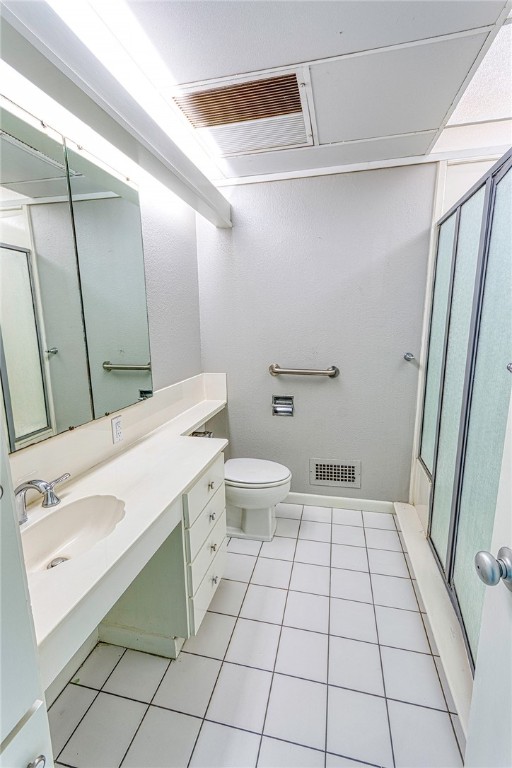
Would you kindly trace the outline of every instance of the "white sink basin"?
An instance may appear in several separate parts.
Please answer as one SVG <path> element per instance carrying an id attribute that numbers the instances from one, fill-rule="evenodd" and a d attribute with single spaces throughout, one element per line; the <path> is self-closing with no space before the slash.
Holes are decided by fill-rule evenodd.
<path id="1" fill-rule="evenodd" d="M 64 562 L 81 554 L 106 537 L 113 531 L 118 523 L 125 516 L 125 503 L 116 497 L 108 495 L 96 495 L 58 506 L 48 515 L 22 531 L 22 542 L 26 567 L 29 572 L 46 570 L 51 562 L 59 558 L 65 558 Z"/>

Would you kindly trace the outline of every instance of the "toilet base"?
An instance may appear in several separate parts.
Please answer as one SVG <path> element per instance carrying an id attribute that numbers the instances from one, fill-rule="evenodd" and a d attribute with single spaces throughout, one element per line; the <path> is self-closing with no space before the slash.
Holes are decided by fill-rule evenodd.
<path id="1" fill-rule="evenodd" d="M 275 506 L 257 509 L 243 509 L 226 503 L 226 515 L 227 529 L 226 533 L 228 537 L 242 538 L 260 541 L 271 541 L 274 535 L 276 527 Z"/>

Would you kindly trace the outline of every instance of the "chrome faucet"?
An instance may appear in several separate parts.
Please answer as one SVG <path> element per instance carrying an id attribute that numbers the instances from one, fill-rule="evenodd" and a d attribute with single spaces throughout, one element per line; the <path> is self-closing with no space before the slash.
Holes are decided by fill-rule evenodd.
<path id="1" fill-rule="evenodd" d="M 19 485 L 14 491 L 19 524 L 21 525 L 28 520 L 26 505 L 26 495 L 29 490 L 37 490 L 43 497 L 42 507 L 52 507 L 58 505 L 61 501 L 54 491 L 55 485 L 64 481 L 70 477 L 70 473 L 66 473 L 50 483 L 37 479 L 25 482 Z"/>

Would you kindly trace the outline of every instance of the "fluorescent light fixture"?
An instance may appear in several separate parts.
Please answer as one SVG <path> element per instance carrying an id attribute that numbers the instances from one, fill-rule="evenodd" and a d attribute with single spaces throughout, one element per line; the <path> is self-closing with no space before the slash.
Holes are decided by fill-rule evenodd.
<path id="1" fill-rule="evenodd" d="M 145 173 L 138 165 L 102 137 L 82 121 L 3 61 L 0 60 L 0 74 L 3 96 L 0 96 L 0 106 L 41 131 L 45 132 L 53 139 L 60 142 L 63 136 L 70 138 L 78 145 L 83 146 L 96 157 L 108 157 L 113 166 L 124 176 L 137 180 L 140 175 Z"/>
<path id="2" fill-rule="evenodd" d="M 122 86 L 198 168 L 210 179 L 222 176 L 219 169 L 200 144 L 180 111 L 161 96 L 154 83 L 173 84 L 172 77 L 141 27 L 123 0 L 72 0 L 47 0 L 48 4 Z"/>
<path id="3" fill-rule="evenodd" d="M 158 203 L 168 216 L 169 210 L 173 210 L 173 215 L 188 215 L 189 207 L 173 192 L 88 126 L 0 59 L 0 79 L 4 96 L 0 96 L 0 106 L 36 128 L 46 133 L 58 142 L 65 136 L 72 149 L 87 157 L 91 153 L 91 161 L 125 181 L 133 181 L 138 187 L 144 200 L 151 199 L 153 209 Z M 15 192 L 8 192 L 6 199 L 15 206 L 17 200 L 27 200 L 24 195 L 17 196 Z M 106 157 L 109 161 L 109 166 L 98 159 Z M 86 146 L 87 151 L 78 149 Z"/>

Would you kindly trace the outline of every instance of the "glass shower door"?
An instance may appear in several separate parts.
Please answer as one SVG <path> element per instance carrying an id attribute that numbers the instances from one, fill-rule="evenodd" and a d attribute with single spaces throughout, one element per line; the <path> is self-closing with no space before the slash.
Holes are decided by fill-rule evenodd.
<path id="1" fill-rule="evenodd" d="M 427 470 L 432 474 L 434 463 L 434 451 L 440 391 L 444 343 L 448 308 L 456 229 L 457 215 L 453 214 L 440 226 L 438 241 L 435 281 L 429 339 L 429 351 L 425 390 L 424 409 L 420 456 Z"/>
<path id="2" fill-rule="evenodd" d="M 484 588 L 474 569 L 474 558 L 477 551 L 490 549 L 512 380 L 512 154 L 511 149 L 443 218 L 439 226 L 439 242 L 428 357 L 421 453 L 423 464 L 428 470 L 430 457 L 432 469 L 428 538 L 463 630 L 469 655 L 472 661 L 476 659 L 484 594 Z M 448 282 L 447 243 L 451 238 L 454 254 Z M 438 291 L 444 306 L 444 315 L 438 297 Z M 453 236 L 447 237 L 452 228 Z"/>
<path id="3" fill-rule="evenodd" d="M 452 580 L 467 634 L 472 656 L 476 657 L 485 586 L 477 577 L 473 564 L 476 552 L 490 547 L 512 381 L 512 376 L 506 366 L 512 358 L 512 172 L 510 168 L 496 183 L 482 306 L 478 330 L 478 339 L 469 414 L 469 420 L 456 531 L 453 573 Z"/>
<path id="4" fill-rule="evenodd" d="M 10 451 L 14 450 L 18 443 L 32 436 L 46 433 L 51 427 L 42 357 L 41 343 L 30 269 L 29 251 L 12 246 L 1 245 L 0 250 L 0 267 L 1 285 L 0 302 L 1 374 L 5 413 L 9 425 Z"/>
<path id="5" fill-rule="evenodd" d="M 446 570 L 448 563 L 448 548 L 454 489 L 454 480 L 456 476 L 460 421 L 464 404 L 463 395 L 475 285 L 476 280 L 486 185 L 484 185 L 461 206 L 460 213 L 455 264 L 443 380 L 439 434 L 435 459 L 430 535 L 440 561 Z"/>

